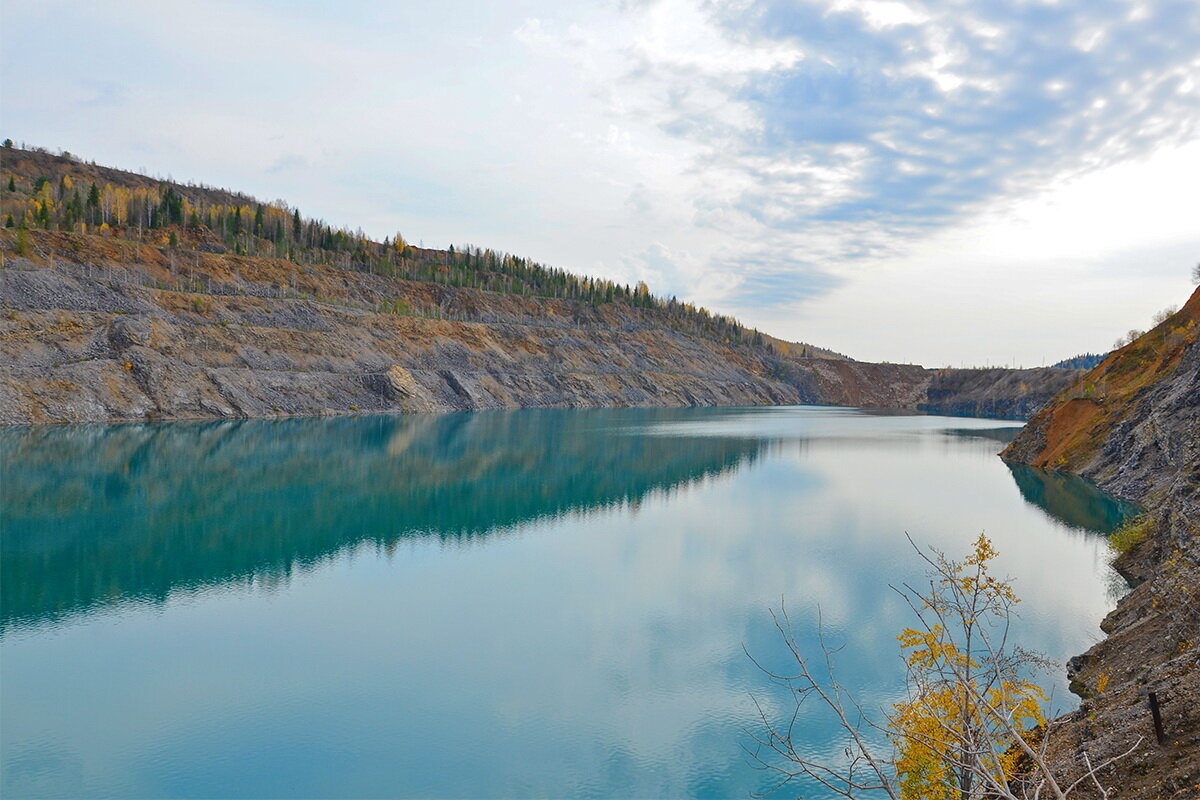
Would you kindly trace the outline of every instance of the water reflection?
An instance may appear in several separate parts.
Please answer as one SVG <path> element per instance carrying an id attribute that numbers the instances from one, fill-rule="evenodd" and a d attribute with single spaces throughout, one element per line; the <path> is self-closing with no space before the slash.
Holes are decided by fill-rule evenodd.
<path id="1" fill-rule="evenodd" d="M 1086 648 L 1108 606 L 1102 538 L 1072 535 L 1024 499 L 996 454 L 1011 429 L 993 422 L 866 414 L 847 409 L 782 408 L 507 412 L 415 417 L 0 430 L 4 621 L 0 690 L 0 796 L 273 797 L 743 797 L 770 787 L 741 750 L 756 719 L 753 694 L 773 718 L 790 717 L 791 698 L 767 682 L 741 649 L 782 670 L 787 656 L 766 612 L 785 598 L 803 646 L 815 648 L 817 609 L 841 651 L 841 677 L 868 709 L 888 706 L 903 679 L 894 635 L 912 620 L 888 584 L 919 579 L 922 569 L 905 536 L 956 555 L 984 529 L 1002 554 L 997 572 L 1014 576 L 1021 598 L 1020 643 L 1061 660 Z M 799 719 L 804 751 L 836 760 L 841 749 L 836 727 L 806 710 Z M 793 786 L 779 796 L 822 796 Z"/>
<path id="2" fill-rule="evenodd" d="M 172 589 L 250 577 L 284 578 L 294 569 L 365 541 L 390 550 L 405 536 L 463 540 L 540 518 L 640 502 L 650 493 L 682 487 L 756 458 L 764 442 L 749 438 L 675 437 L 647 438 L 609 433 L 610 411 L 509 413 L 334 418 L 316 425 L 306 420 L 20 428 L 0 429 L 0 511 L 3 625 L 48 618 L 93 605 L 131 598 L 163 599 Z M 673 420 L 677 410 L 647 410 L 637 417 L 651 424 Z"/>
<path id="3" fill-rule="evenodd" d="M 1069 528 L 1096 533 L 1111 534 L 1139 512 L 1136 505 L 1104 493 L 1092 484 L 1075 475 L 1045 470 L 1017 464 L 1008 464 L 1009 468 L 1023 498 L 1029 503 L 1041 509 L 1049 516 Z"/>
<path id="4" fill-rule="evenodd" d="M 952 428 L 945 431 L 948 435 L 965 437 L 982 438 L 997 442 L 1001 444 L 1006 445 L 1014 439 L 1020 430 L 1018 426 L 1010 426 L 999 428 L 988 428 L 966 429 Z"/>

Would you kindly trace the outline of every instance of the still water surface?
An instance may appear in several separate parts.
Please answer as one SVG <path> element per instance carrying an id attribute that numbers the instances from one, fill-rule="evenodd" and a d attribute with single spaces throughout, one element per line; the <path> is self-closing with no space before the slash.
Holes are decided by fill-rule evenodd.
<path id="1" fill-rule="evenodd" d="M 992 537 L 1023 601 L 1018 639 L 1060 661 L 1090 646 L 1118 588 L 1108 568 L 1103 535 L 1131 511 L 1078 480 L 1005 466 L 995 455 L 1018 427 L 1011 423 L 798 407 L 757 409 L 536 411 L 308 420 L 21 428 L 0 431 L 0 600 L 0 793 L 5 797 L 746 797 L 771 785 L 742 750 L 757 727 L 753 697 L 774 717 L 791 713 L 787 700 L 750 662 L 742 646 L 772 667 L 787 663 L 768 611 L 785 601 L 803 642 L 813 643 L 818 607 L 829 635 L 841 644 L 840 677 L 871 707 L 893 702 L 902 682 L 895 635 L 910 619 L 889 584 L 919 578 L 922 568 L 905 537 L 960 555 L 982 530 Z M 806 751 L 836 759 L 840 747 L 828 722 L 806 714 L 799 721 Z M 1058 674 L 1045 678 L 1060 705 L 1071 703 Z"/>

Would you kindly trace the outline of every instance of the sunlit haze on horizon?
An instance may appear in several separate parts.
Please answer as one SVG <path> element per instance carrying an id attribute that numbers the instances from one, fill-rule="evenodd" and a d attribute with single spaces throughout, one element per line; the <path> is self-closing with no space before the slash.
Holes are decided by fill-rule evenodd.
<path id="1" fill-rule="evenodd" d="M 574 272 L 648 284 L 655 293 L 693 301 L 782 338 L 809 342 L 862 359 L 945 365 L 1037 365 L 1107 348 L 1130 328 L 1147 328 L 1155 311 L 1185 302 L 1200 253 L 1200 3 L 1190 0 L 903 2 L 896 0 L 829 0 L 822 2 L 563 2 L 441 3 L 179 2 L 5 2 L 0 37 L 4 75 L 2 136 L 110 165 L 277 198 L 337 225 L 440 247 L 470 243 L 520 254 Z"/>

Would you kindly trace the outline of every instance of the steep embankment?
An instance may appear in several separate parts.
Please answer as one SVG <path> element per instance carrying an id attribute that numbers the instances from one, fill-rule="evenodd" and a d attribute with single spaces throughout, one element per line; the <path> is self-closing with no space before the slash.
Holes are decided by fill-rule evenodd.
<path id="1" fill-rule="evenodd" d="M 1087 752 L 1093 764 L 1135 747 L 1107 773 L 1107 783 L 1120 787 L 1120 798 L 1195 798 L 1200 784 L 1200 293 L 1197 289 L 1183 309 L 1135 341 L 1113 353 L 1034 417 L 1002 455 L 1008 461 L 1082 475 L 1114 494 L 1138 503 L 1147 510 L 1139 526 L 1124 536 L 1128 548 L 1114 565 L 1137 585 L 1102 623 L 1108 638 L 1071 663 L 1073 687 L 1086 699 L 1052 736 L 1052 756 L 1065 773 L 1077 773 Z M 1152 691 L 1161 705 L 1166 741 L 1157 744 L 1148 701 Z"/>
<path id="2" fill-rule="evenodd" d="M 1055 367 L 1025 369 L 985 368 L 951 369 L 937 370 L 932 376 L 926 391 L 926 398 L 915 405 L 920 411 L 957 416 L 972 416 L 1009 419 L 1026 419 L 1077 380 L 1080 374 L 1080 370 Z"/>
<path id="3" fill-rule="evenodd" d="M 6 311 L 0 324 L 0 420 L 10 423 L 99 421 L 148 418 L 249 417 L 378 411 L 423 411 L 538 406 L 582 406 L 764 404 L 813 402 L 800 387 L 776 378 L 777 364 L 765 353 L 686 335 L 662 323 L 651 309 L 524 297 L 400 280 L 324 266 L 302 266 L 283 260 L 197 252 L 177 254 L 169 249 L 94 236 L 29 232 L 44 259 L 12 258 L 11 246 L 0 281 L 0 298 Z"/>
<path id="4" fill-rule="evenodd" d="M 412 247 L 398 236 L 381 241 L 310 218 L 282 202 L 266 203 L 236 192 L 148 177 L 34 149 L 0 148 L 0 210 L 8 227 L 0 237 L 0 423 L 70 422 L 558 406 L 621 406 L 809 403 L 906 408 L 999 417 L 1019 416 L 1057 391 L 1062 374 L 1002 371 L 971 377 L 952 377 L 910 365 L 865 364 L 809 344 L 783 342 L 687 302 L 652 295 L 649 288 L 578 276 L 510 254 L 473 247 L 439 250 Z"/>
<path id="5" fill-rule="evenodd" d="M 808 403 L 916 409 L 987 416 L 1010 416 L 1033 396 L 1047 397 L 1074 372 L 1059 370 L 930 371 L 918 366 L 793 357 L 769 345 L 729 342 L 689 332 L 663 309 L 512 294 L 401 279 L 343 267 L 227 253 L 194 230 L 147 231 L 142 242 L 101 235 L 40 231 L 0 232 L 0 364 L 0 424 L 433 411 L 518 407 L 745 405 Z M 946 385 L 959 371 L 969 396 L 960 401 Z"/>

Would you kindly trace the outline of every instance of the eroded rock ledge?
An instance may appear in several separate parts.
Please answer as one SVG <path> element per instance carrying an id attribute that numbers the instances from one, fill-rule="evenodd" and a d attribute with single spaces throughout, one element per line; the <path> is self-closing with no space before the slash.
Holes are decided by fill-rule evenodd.
<path id="1" fill-rule="evenodd" d="M 19 256 L 12 231 L 0 232 L 0 424 L 99 422 L 156 419 L 229 418 L 532 407 L 752 405 L 809 403 L 918 409 L 934 412 L 1021 418 L 1072 381 L 1076 370 L 928 370 L 918 366 L 795 357 L 768 348 L 723 342 L 682 331 L 653 309 L 513 295 L 407 281 L 330 266 L 302 266 L 283 260 L 184 250 L 92 235 L 28 231 L 32 244 Z"/>

